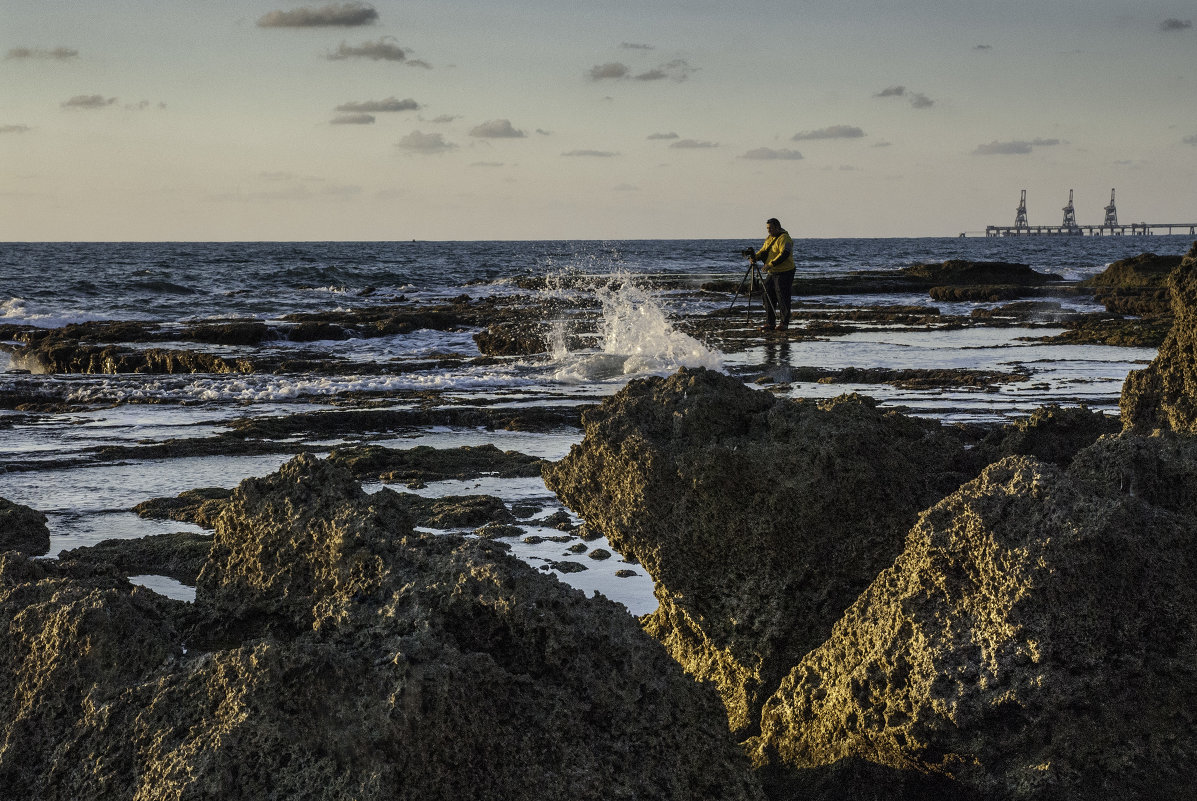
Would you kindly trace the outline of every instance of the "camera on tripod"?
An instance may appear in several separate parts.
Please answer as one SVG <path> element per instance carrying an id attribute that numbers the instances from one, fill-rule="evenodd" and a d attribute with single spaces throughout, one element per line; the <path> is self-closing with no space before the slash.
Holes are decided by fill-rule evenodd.
<path id="1" fill-rule="evenodd" d="M 755 251 L 750 248 L 746 248 L 741 251 L 740 255 L 743 257 L 747 257 L 750 258 L 755 256 Z"/>

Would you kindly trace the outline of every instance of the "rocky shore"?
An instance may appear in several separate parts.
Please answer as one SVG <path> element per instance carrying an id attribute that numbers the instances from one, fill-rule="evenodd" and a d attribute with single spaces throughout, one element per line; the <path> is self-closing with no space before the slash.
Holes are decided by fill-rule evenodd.
<path id="1" fill-rule="evenodd" d="M 521 407 L 408 393 L 405 408 L 379 407 L 368 393 L 334 409 L 234 420 L 221 433 L 79 453 L 78 462 L 239 452 L 297 454 L 274 474 L 139 503 L 139 516 L 197 524 L 206 530 L 100 543 L 40 559 L 51 547 L 43 513 L 0 498 L 0 787 L 12 798 L 634 799 L 974 799 L 1008 801 L 1187 797 L 1197 773 L 1197 575 L 1197 243 L 1187 257 L 1127 259 L 1082 286 L 1014 264 L 950 262 L 855 279 L 863 294 L 894 281 L 949 300 L 986 295 L 1013 300 L 1003 310 L 951 320 L 921 307 L 801 308 L 787 342 L 890 323 L 948 329 L 1050 320 L 1130 344 L 1162 339 L 1157 359 L 1125 380 L 1119 419 L 1082 408 L 1045 407 L 1011 426 L 946 425 L 882 407 L 864 394 L 796 401 L 753 386 L 789 381 L 987 386 L 1026 378 L 1021 373 L 803 369 L 737 377 L 699 368 L 632 382 L 606 401 Z M 329 354 L 260 352 L 262 343 L 384 336 L 409 326 L 473 329 L 484 361 L 553 347 L 516 305 L 460 299 L 437 309 L 388 308 L 289 318 L 275 326 L 238 321 L 167 330 L 153 324 L 92 323 L 53 331 L 3 330 L 4 348 L 28 370 L 47 372 L 246 373 L 320 368 Z M 562 544 L 597 561 L 613 555 L 585 544 L 598 536 L 653 580 L 657 610 L 638 619 L 601 595 L 589 596 L 509 555 L 531 512 L 486 494 L 428 498 L 415 494 L 425 481 L 539 477 L 585 524 L 561 516 Z M 558 462 L 493 447 L 390 448 L 370 438 L 433 425 L 465 425 L 493 431 L 580 429 L 583 438 Z M 716 315 L 684 324 L 713 343 L 744 348 L 757 334 Z M 147 572 L 195 587 L 194 602 L 172 600 L 127 580 Z M 1049 298 L 1095 291 L 1109 314 L 1081 321 Z M 53 408 L 65 398 L 0 398 L 11 409 Z M 594 309 L 576 304 L 573 336 L 588 337 Z"/>

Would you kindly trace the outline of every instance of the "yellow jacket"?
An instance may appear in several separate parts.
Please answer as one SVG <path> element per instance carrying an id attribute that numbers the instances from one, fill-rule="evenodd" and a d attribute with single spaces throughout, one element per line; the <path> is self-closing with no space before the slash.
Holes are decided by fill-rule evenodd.
<path id="1" fill-rule="evenodd" d="M 793 247 L 791 236 L 783 229 L 779 234 L 767 238 L 761 248 L 756 254 L 756 258 L 763 261 L 765 270 L 771 274 L 778 274 L 794 270 L 795 266 L 792 251 Z"/>

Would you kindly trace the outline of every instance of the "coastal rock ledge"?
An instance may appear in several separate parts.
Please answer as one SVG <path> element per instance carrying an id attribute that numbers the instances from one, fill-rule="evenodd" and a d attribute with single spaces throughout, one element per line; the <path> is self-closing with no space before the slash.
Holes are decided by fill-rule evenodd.
<path id="1" fill-rule="evenodd" d="M 1197 509 L 1197 439 L 1168 432 L 1107 434 L 1049 462 L 1035 456 L 1035 425 L 989 466 L 971 461 L 1006 448 L 966 448 L 937 424 L 882 412 L 866 399 L 848 396 L 825 402 L 781 400 L 709 371 L 684 370 L 669 378 L 635 382 L 584 416 L 586 438 L 562 461 L 545 469 L 546 483 L 625 554 L 636 556 L 654 578 L 660 608 L 641 622 L 693 676 L 718 685 L 734 732 L 742 738 L 770 798 L 975 799 L 1010 801 L 1183 797 L 1197 778 Z"/>
<path id="2" fill-rule="evenodd" d="M 70 559 L 35 561 L 13 552 L 0 555 L 0 784 L 10 798 L 339 799 L 761 799 L 761 790 L 744 754 L 729 736 L 716 694 L 692 682 L 621 606 L 568 587 L 512 558 L 492 542 L 414 532 L 410 515 L 389 490 L 367 495 L 344 468 L 302 455 L 269 477 L 243 481 L 217 520 L 211 552 L 199 575 L 195 604 L 173 601 L 131 584 L 111 569 Z"/>

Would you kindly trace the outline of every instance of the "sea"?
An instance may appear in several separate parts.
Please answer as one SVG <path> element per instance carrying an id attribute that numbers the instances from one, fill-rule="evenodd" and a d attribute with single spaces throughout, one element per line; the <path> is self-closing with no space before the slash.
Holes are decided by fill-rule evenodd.
<path id="1" fill-rule="evenodd" d="M 405 406 L 413 392 L 434 393 L 455 405 L 475 401 L 538 405 L 596 402 L 639 377 L 670 374 L 683 366 L 703 366 L 750 379 L 798 366 L 992 369 L 1030 372 L 1031 380 L 984 388 L 917 389 L 794 382 L 777 391 L 793 397 L 828 397 L 855 390 L 913 414 L 953 422 L 997 422 L 1016 419 L 1047 403 L 1083 404 L 1115 415 L 1123 378 L 1155 356 L 1153 349 L 1043 343 L 1037 339 L 1061 331 L 1047 327 L 928 330 L 881 324 L 838 336 L 783 343 L 767 339 L 727 354 L 679 330 L 687 318 L 749 312 L 722 294 L 698 289 L 706 280 L 742 278 L 747 266 L 740 252 L 759 240 L 388 242 L 0 243 L 0 323 L 53 328 L 96 320 L 155 321 L 171 325 L 234 319 L 277 323 L 284 315 L 355 309 L 399 302 L 433 305 L 464 296 L 472 300 L 531 296 L 531 306 L 587 295 L 602 316 L 599 335 L 584 346 L 567 346 L 568 319 L 543 321 L 554 347 L 543 355 L 482 360 L 471 330 L 414 332 L 384 338 L 295 343 L 281 340 L 262 346 L 284 352 L 331 354 L 344 366 L 332 374 L 44 375 L 20 371 L 0 352 L 0 393 L 44 393 L 70 402 L 63 412 L 0 410 L 0 497 L 38 509 L 49 517 L 52 553 L 110 539 L 198 529 L 182 523 L 141 519 L 131 509 L 142 501 L 207 486 L 233 487 L 242 479 L 275 471 L 289 455 L 223 455 L 169 459 L 88 458 L 100 448 L 209 436 L 242 419 L 326 409 L 363 395 Z M 955 259 L 1016 262 L 1072 280 L 1095 275 L 1117 260 L 1145 253 L 1183 254 L 1192 242 L 1186 236 L 1008 238 L 795 239 L 797 280 Z M 655 608 L 650 578 L 615 555 L 604 562 L 568 553 L 558 530 L 540 522 L 563 508 L 539 479 L 482 479 L 434 482 L 413 491 L 430 496 L 483 493 L 543 507 L 542 517 L 521 523 L 528 535 L 511 543 L 514 554 L 586 592 L 600 592 L 640 615 Z M 561 459 L 582 436 L 577 429 L 519 432 L 441 426 L 372 440 L 390 447 L 492 445 L 548 459 Z M 924 294 L 803 299 L 833 305 L 890 304 L 934 307 L 944 314 L 963 314 L 995 304 L 934 302 Z M 193 599 L 195 590 L 160 575 L 132 579 L 176 598 Z M 1102 310 L 1084 296 L 1058 299 L 1073 311 Z M 238 347 L 178 344 L 222 355 L 237 355 Z M 401 372 L 362 369 L 379 362 L 408 364 Z M 554 569 L 565 557 L 587 568 L 576 573 Z M 345 443 L 330 440 L 309 444 L 318 453 Z"/>

